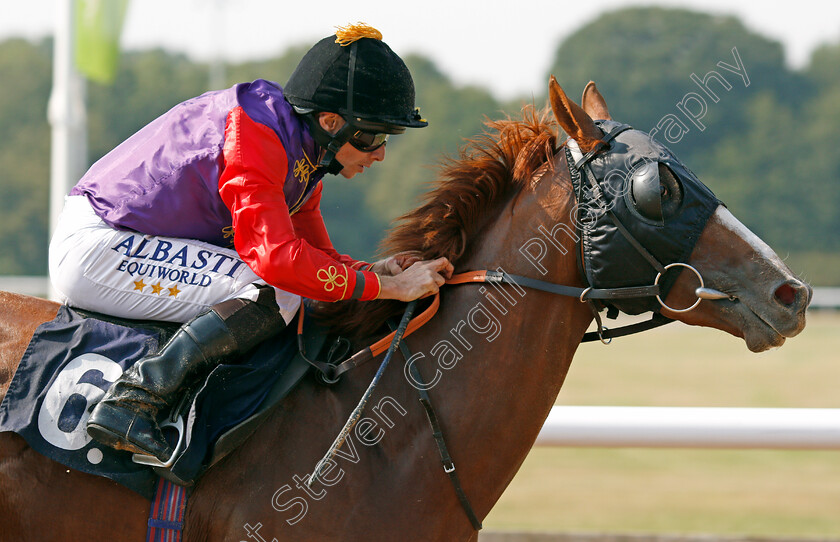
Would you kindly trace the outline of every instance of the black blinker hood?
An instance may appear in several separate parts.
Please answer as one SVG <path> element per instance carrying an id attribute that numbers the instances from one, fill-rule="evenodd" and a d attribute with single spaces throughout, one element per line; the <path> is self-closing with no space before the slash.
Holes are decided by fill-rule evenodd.
<path id="1" fill-rule="evenodd" d="M 593 288 L 611 288 L 653 285 L 658 271 L 654 266 L 632 243 L 616 224 L 616 220 L 663 266 L 673 263 L 687 263 L 693 249 L 708 220 L 720 203 L 713 193 L 668 149 L 647 134 L 615 121 L 595 121 L 606 134 L 620 130 L 606 147 L 578 169 L 572 152 L 566 147 L 566 155 L 577 199 L 577 225 L 581 239 L 582 263 L 586 279 Z M 626 197 L 633 174 L 648 162 L 655 162 L 667 166 L 677 178 L 682 190 L 682 201 L 678 209 L 660 224 L 640 219 L 638 211 L 629 208 L 633 199 Z M 611 301 L 611 305 L 628 314 L 637 314 L 661 309 L 654 297 Z M 660 283 L 660 297 L 664 300 L 677 277 L 677 269 L 662 276 Z"/>

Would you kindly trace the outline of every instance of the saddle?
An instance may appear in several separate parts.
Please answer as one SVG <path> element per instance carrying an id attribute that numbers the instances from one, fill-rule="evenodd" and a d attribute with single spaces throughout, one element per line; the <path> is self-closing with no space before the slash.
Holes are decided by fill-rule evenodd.
<path id="1" fill-rule="evenodd" d="M 151 499 L 159 476 L 186 487 L 193 485 L 204 472 L 238 447 L 252 434 L 277 404 L 310 373 L 312 359 L 325 359 L 331 363 L 339 362 L 346 349 L 336 349 L 337 337 L 331 337 L 310 317 L 300 331 L 292 324 L 278 336 L 263 343 L 237 363 L 219 365 L 170 411 L 161 413 L 161 422 L 177 453 L 164 465 L 155 459 L 101 446 L 86 435 L 85 427 L 89 412 L 119 375 L 142 357 L 156 352 L 179 327 L 175 324 L 119 319 L 109 316 L 61 307 L 55 319 L 39 326 L 29 344 L 0 409 L 0 431 L 12 431 L 21 435 L 34 450 L 70 468 L 107 477 Z M 306 359 L 300 352 L 298 340 L 306 354 Z"/>
<path id="2" fill-rule="evenodd" d="M 304 354 L 299 350 L 285 365 L 282 371 L 269 387 L 266 394 L 253 413 L 234 424 L 219 435 L 208 451 L 199 475 L 214 465 L 245 442 L 274 409 L 303 379 L 313 366 L 304 358 Z M 184 475 L 194 470 L 185 455 L 189 435 L 185 422 L 190 417 L 195 398 L 200 389 L 196 389 L 185 395 L 181 401 L 164 418 L 163 425 L 164 429 L 169 428 L 174 434 L 174 456 L 165 464 L 161 464 L 156 458 L 134 454 L 131 459 L 136 463 L 150 466 L 159 476 L 182 486 L 192 486 L 199 476 Z M 330 339 L 326 330 L 315 323 L 305 329 L 301 339 L 306 348 L 303 352 L 312 352 L 318 358 Z"/>

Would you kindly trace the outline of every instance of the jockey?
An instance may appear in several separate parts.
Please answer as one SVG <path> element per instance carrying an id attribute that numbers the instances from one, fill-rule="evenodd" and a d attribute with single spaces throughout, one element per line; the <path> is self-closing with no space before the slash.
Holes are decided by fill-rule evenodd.
<path id="1" fill-rule="evenodd" d="M 453 270 L 446 258 L 424 261 L 405 253 L 370 264 L 338 253 L 331 244 L 319 207 L 324 174 L 340 174 L 348 180 L 384 158 L 387 136 L 428 125 L 414 105 L 414 83 L 405 63 L 382 41 L 379 31 L 362 24 L 344 28 L 310 48 L 284 87 L 261 79 L 185 101 L 150 123 L 94 164 L 70 193 L 50 245 L 49 262 L 53 287 L 68 305 L 125 318 L 163 320 L 184 324 L 158 354 L 141 359 L 117 380 L 91 414 L 86 428 L 91 437 L 105 445 L 166 460 L 173 454 L 156 421 L 157 412 L 173 403 L 189 386 L 222 362 L 231 362 L 279 332 L 293 319 L 303 297 L 322 301 L 392 299 L 408 301 L 435 293 Z"/>

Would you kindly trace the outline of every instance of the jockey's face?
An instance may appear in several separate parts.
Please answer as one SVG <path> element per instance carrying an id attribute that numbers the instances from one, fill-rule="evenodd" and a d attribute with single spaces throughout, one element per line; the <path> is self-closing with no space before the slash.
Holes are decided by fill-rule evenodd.
<path id="1" fill-rule="evenodd" d="M 340 173 L 343 177 L 349 179 L 368 168 L 372 166 L 374 162 L 381 161 L 385 159 L 385 144 L 371 152 L 364 152 L 357 149 L 349 143 L 345 143 L 336 154 L 336 159 L 344 166 Z"/>
<path id="2" fill-rule="evenodd" d="M 371 152 L 365 152 L 357 149 L 349 143 L 345 143 L 336 154 L 336 159 L 344 166 L 340 173 L 343 177 L 349 179 L 364 171 L 364 169 L 372 166 L 374 162 L 382 161 L 385 157 L 385 144 Z M 345 122 L 341 116 L 334 113 L 322 113 L 319 119 L 323 128 L 334 135 L 344 124 Z"/>

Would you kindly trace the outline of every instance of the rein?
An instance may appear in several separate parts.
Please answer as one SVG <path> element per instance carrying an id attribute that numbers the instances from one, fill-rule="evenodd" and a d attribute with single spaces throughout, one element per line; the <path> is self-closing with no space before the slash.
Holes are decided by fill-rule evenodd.
<path id="1" fill-rule="evenodd" d="M 393 333 L 393 338 L 383 361 L 357 406 L 325 455 L 317 464 L 313 472 L 306 483 L 308 487 L 322 475 L 322 471 L 326 470 L 338 450 L 342 446 L 350 432 L 359 420 L 366 405 L 375 388 L 378 384 L 393 354 L 400 343 L 402 337 L 405 333 L 417 302 L 415 299 L 408 304 L 398 327 Z"/>
<path id="2" fill-rule="evenodd" d="M 702 299 L 721 299 L 730 296 L 706 286 L 700 273 L 689 264 L 679 262 L 663 265 L 634 236 L 610 208 L 604 212 L 620 234 L 657 272 L 652 285 L 610 288 L 574 287 L 507 273 L 501 270 L 479 270 L 454 275 L 446 281 L 447 285 L 482 283 L 505 284 L 518 289 L 526 288 L 576 298 L 590 307 L 597 325 L 597 331 L 585 333 L 581 343 L 599 339 L 606 344 L 613 338 L 647 330 L 675 321 L 655 311 L 650 320 L 610 330 L 603 326 L 596 301 L 607 302 L 611 301 L 655 297 L 661 306 L 677 313 L 687 312 L 695 308 Z M 311 485 L 338 450 L 355 424 L 395 350 L 400 347 L 407 361 L 411 356 L 401 338 L 406 337 L 426 323 L 436 314 L 440 306 L 440 293 L 434 296 L 431 305 L 416 318 L 410 319 L 417 300 L 409 303 L 398 328 L 390 334 L 338 364 L 311 360 L 306 357 L 302 335 L 304 310 L 302 304 L 298 327 L 299 349 L 304 359 L 320 371 L 323 382 L 334 383 L 344 373 L 388 351 L 372 382 L 324 458 L 318 464 L 306 484 Z M 481 530 L 481 524 L 464 492 L 445 443 L 443 434 L 429 397 L 425 390 L 420 389 L 420 399 L 432 429 L 445 472 L 449 477 L 464 511 L 475 530 Z M 660 281 L 667 271 L 675 267 L 683 267 L 693 271 L 701 285 L 694 291 L 698 301 L 684 309 L 673 309 L 663 302 Z M 602 190 L 589 162 L 599 153 L 603 151 L 618 134 L 631 129 L 629 125 L 618 125 L 612 129 L 588 152 L 576 161 L 569 160 L 569 170 L 573 184 L 582 187 L 584 177 L 594 194 L 600 195 Z M 584 269 L 584 263 L 579 250 L 579 268 Z M 413 376 L 418 377 L 416 367 L 411 366 Z M 613 304 L 609 310 L 618 310 Z M 567 157 L 572 157 L 567 147 Z"/>
<path id="3" fill-rule="evenodd" d="M 385 358 L 363 396 L 326 454 L 318 463 L 306 482 L 309 487 L 320 477 L 321 472 L 333 458 L 360 417 L 374 389 L 378 383 L 395 350 L 399 347 L 406 359 L 412 357 L 402 339 L 429 321 L 438 311 L 440 304 L 439 292 L 434 297 L 430 306 L 415 318 L 411 318 L 417 301 L 408 304 L 398 327 L 388 335 L 337 365 L 306 358 L 302 335 L 304 310 L 302 305 L 298 327 L 299 348 L 304 359 L 320 371 L 324 382 L 335 383 L 343 373 L 372 359 L 386 350 Z M 659 294 L 659 285 L 606 289 L 584 288 L 561 285 L 527 277 L 508 274 L 502 271 L 480 270 L 453 275 L 445 284 L 450 285 L 485 283 L 507 284 L 518 288 L 522 286 L 559 295 L 575 297 L 581 301 L 590 303 L 592 299 L 614 300 Z M 427 391 L 423 389 L 418 389 L 423 407 L 430 425 L 441 459 L 444 471 L 449 478 L 457 497 L 473 528 L 479 530 L 483 527 L 463 489 L 447 447 L 441 427 Z M 617 329 L 610 333 L 598 320 L 599 331 L 585 334 L 583 341 L 599 339 L 606 343 L 611 338 L 641 331 L 674 321 L 656 314 L 651 320 Z M 413 377 L 418 378 L 417 367 L 411 366 Z"/>
<path id="4" fill-rule="evenodd" d="M 456 285 L 482 283 L 506 284 L 576 298 L 583 302 L 595 299 L 602 300 L 628 299 L 644 296 L 658 296 L 659 292 L 658 284 L 646 286 L 604 289 L 573 287 L 493 270 L 479 270 L 454 275 L 446 281 L 446 285 Z M 395 337 L 395 331 L 357 352 L 346 360 L 337 364 L 307 358 L 303 341 L 303 309 L 301 309 L 298 325 L 298 335 L 299 349 L 304 358 L 321 373 L 326 383 L 335 383 L 344 373 L 369 361 L 387 351 Z M 657 313 L 649 320 L 609 330 L 598 322 L 598 330 L 586 333 L 581 342 L 600 340 L 606 344 L 613 338 L 640 332 L 667 324 L 674 321 Z M 431 304 L 423 312 L 410 320 L 403 336 L 408 336 L 432 319 L 440 307 L 440 295 L 436 293 Z"/>
<path id="5" fill-rule="evenodd" d="M 614 288 L 574 287 L 507 273 L 503 271 L 481 270 L 457 274 L 446 281 L 447 285 L 474 283 L 485 283 L 508 284 L 518 288 L 523 287 L 565 296 L 575 297 L 589 305 L 597 325 L 597 331 L 585 333 L 581 342 L 589 342 L 598 339 L 606 345 L 614 338 L 649 330 L 675 321 L 656 312 L 646 321 L 609 330 L 603 324 L 595 301 L 610 301 L 654 297 L 661 306 L 675 313 L 683 313 L 694 309 L 702 299 L 715 300 L 733 297 L 722 292 L 706 287 L 702 277 L 698 271 L 689 264 L 679 262 L 663 265 L 644 247 L 622 223 L 612 210 L 607 209 L 606 214 L 620 233 L 630 244 L 657 272 L 652 285 Z M 386 351 L 394 336 L 394 332 L 337 364 L 328 363 L 307 359 L 302 339 L 303 313 L 302 307 L 298 330 L 300 354 L 320 372 L 325 383 L 334 383 L 344 373 L 370 360 Z M 683 267 L 693 272 L 699 281 L 699 287 L 695 290 L 696 302 L 687 308 L 680 309 L 667 306 L 661 296 L 660 281 L 668 270 L 676 267 Z M 569 159 L 569 171 L 573 183 L 583 175 L 594 192 L 600 194 L 602 190 L 591 168 L 591 161 L 601 152 L 609 148 L 611 141 L 620 134 L 631 129 L 630 125 L 618 125 L 613 128 L 586 153 L 576 160 Z M 407 336 L 429 321 L 436 313 L 440 304 L 439 294 L 436 294 L 430 306 L 408 324 L 405 334 Z M 578 249 L 579 266 L 584 269 L 585 265 Z"/>
<path id="6" fill-rule="evenodd" d="M 309 488 L 316 481 L 343 444 L 347 436 L 361 416 L 362 412 L 396 349 L 400 348 L 405 358 L 409 359 L 411 355 L 402 339 L 429 321 L 438 311 L 440 304 L 439 292 L 434 297 L 430 306 L 415 318 L 411 319 L 417 300 L 408 303 L 398 327 L 388 335 L 337 365 L 310 359 L 306 356 L 302 332 L 304 313 L 302 304 L 298 326 L 299 349 L 303 358 L 317 369 L 325 383 L 335 383 L 343 373 L 373 359 L 386 350 L 386 355 L 375 376 L 328 451 L 318 463 L 306 483 Z M 659 285 L 606 289 L 584 288 L 561 285 L 517 275 L 511 275 L 502 271 L 480 270 L 453 275 L 445 284 L 452 285 L 483 283 L 507 284 L 518 288 L 522 286 L 559 295 L 576 297 L 582 302 L 591 303 L 592 299 L 614 300 L 659 294 Z M 481 530 L 482 524 L 463 489 L 447 447 L 441 427 L 427 391 L 419 387 L 420 399 L 430 425 L 440 455 L 443 468 L 449 478 L 460 504 L 474 529 Z M 648 321 L 616 329 L 611 332 L 602 326 L 597 312 L 593 311 L 598 322 L 598 331 L 586 333 L 582 342 L 598 339 L 607 344 L 612 338 L 657 327 L 674 321 L 658 314 Z M 411 365 L 413 377 L 418 378 L 417 368 Z"/>

